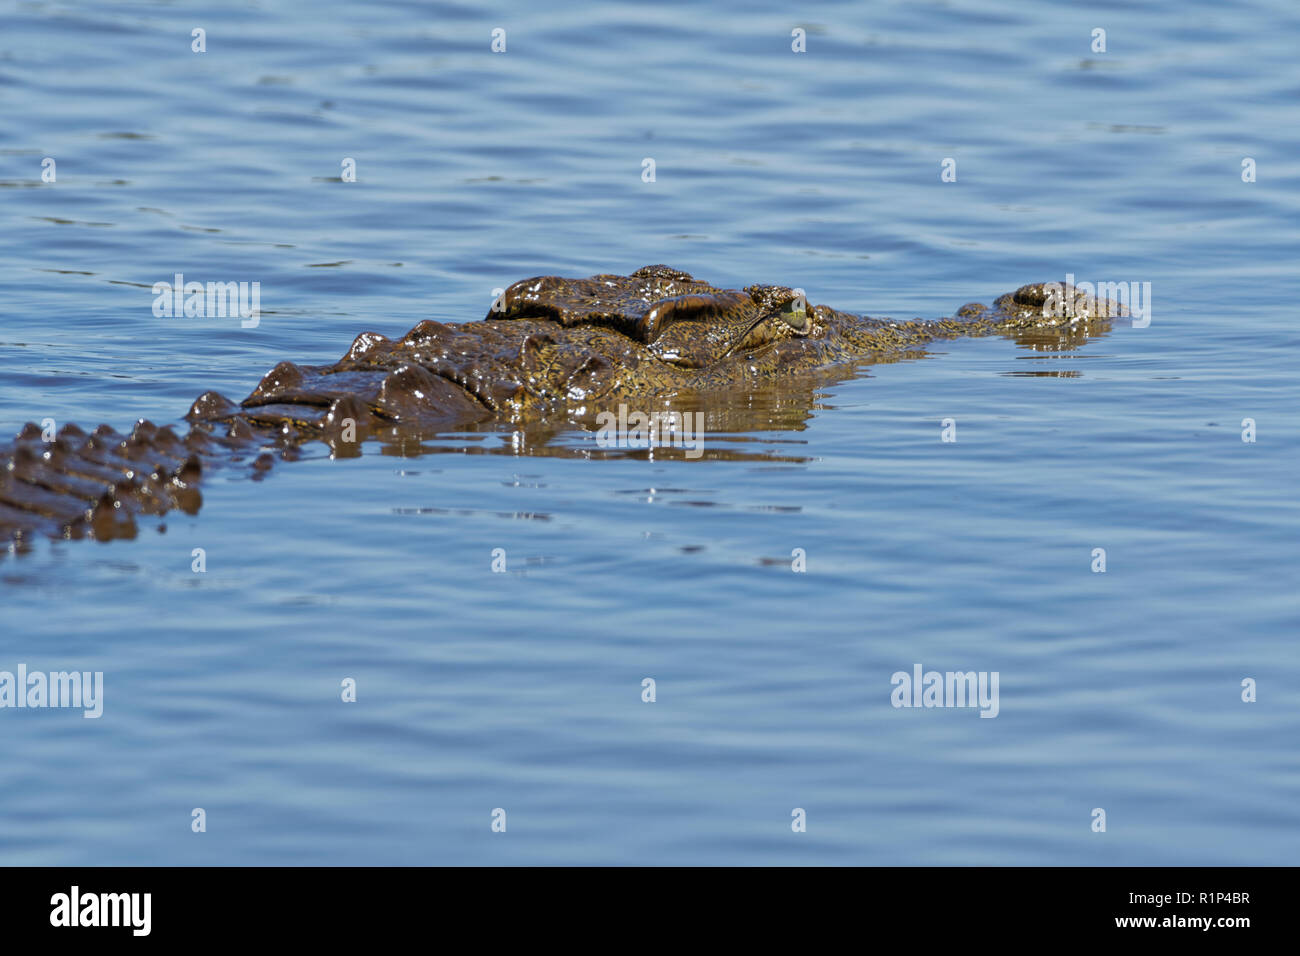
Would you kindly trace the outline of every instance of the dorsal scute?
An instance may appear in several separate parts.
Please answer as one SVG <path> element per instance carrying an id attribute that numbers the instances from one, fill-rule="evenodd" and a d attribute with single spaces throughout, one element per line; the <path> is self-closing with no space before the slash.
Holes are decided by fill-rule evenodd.
<path id="1" fill-rule="evenodd" d="M 630 276 L 638 278 L 665 278 L 686 281 L 696 281 L 690 274 L 663 264 L 656 264 L 642 267 L 633 272 Z"/>

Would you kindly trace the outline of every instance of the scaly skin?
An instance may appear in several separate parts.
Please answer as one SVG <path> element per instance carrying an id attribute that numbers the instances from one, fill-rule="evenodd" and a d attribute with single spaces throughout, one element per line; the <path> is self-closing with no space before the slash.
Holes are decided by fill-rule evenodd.
<path id="1" fill-rule="evenodd" d="M 1124 314 L 1115 304 L 1082 298 L 1072 317 L 1044 317 L 1044 285 L 1031 285 L 997 299 L 992 308 L 968 304 L 951 319 L 900 321 L 860 316 L 804 303 L 791 288 L 770 286 L 723 290 L 665 266 L 649 266 L 628 276 L 600 275 L 585 279 L 538 277 L 513 284 L 483 320 L 453 325 L 423 320 L 398 341 L 363 332 L 335 365 L 317 367 L 281 362 L 238 405 L 212 391 L 199 396 L 186 416 L 187 435 L 141 420 L 127 436 L 102 425 L 89 434 L 68 424 L 46 443 L 38 426 L 29 423 L 0 454 L 0 538 L 24 540 L 34 534 L 103 540 L 135 536 L 138 517 L 199 510 L 201 476 L 215 467 L 233 467 L 257 477 L 273 464 L 274 455 L 291 459 L 304 441 L 323 440 L 339 455 L 355 454 L 365 438 L 418 438 L 482 423 L 582 423 L 621 403 L 645 409 L 669 404 L 736 403 L 737 398 L 797 389 L 801 376 L 847 377 L 857 365 L 914 355 L 936 339 L 1002 334 L 1043 350 L 1071 348 L 1107 330 L 1109 316 Z"/>

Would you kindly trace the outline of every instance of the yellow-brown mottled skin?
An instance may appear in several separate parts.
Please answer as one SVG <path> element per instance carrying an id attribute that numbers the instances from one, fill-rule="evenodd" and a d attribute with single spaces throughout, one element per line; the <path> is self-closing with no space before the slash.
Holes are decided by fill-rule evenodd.
<path id="1" fill-rule="evenodd" d="M 142 420 L 128 436 L 103 426 L 88 434 L 68 424 L 48 443 L 37 425 L 28 424 L 8 447 L 0 447 L 0 538 L 22 539 L 34 533 L 105 539 L 135 535 L 137 515 L 162 515 L 174 507 L 193 513 L 201 503 L 197 486 L 206 467 L 235 465 L 258 476 L 273 464 L 267 447 L 291 458 L 300 442 L 319 438 L 344 455 L 367 437 L 425 436 L 482 422 L 581 422 L 620 403 L 650 405 L 775 394 L 810 373 L 839 374 L 865 362 L 893 360 L 943 338 L 1003 334 L 1040 349 L 1068 349 L 1106 330 L 1109 318 L 1123 313 L 1115 304 L 1080 298 L 1069 316 L 1044 316 L 1047 286 L 1031 285 L 997 299 L 992 307 L 966 305 L 951 319 L 899 321 L 855 315 L 808 303 L 790 287 L 757 285 L 738 290 L 721 289 L 659 264 L 625 275 L 598 275 L 583 279 L 537 277 L 512 284 L 483 320 L 455 325 L 423 320 L 398 341 L 363 332 L 340 361 L 330 366 L 300 366 L 282 361 L 238 405 L 211 391 L 199 397 L 185 417 L 192 425 L 185 437 Z"/>

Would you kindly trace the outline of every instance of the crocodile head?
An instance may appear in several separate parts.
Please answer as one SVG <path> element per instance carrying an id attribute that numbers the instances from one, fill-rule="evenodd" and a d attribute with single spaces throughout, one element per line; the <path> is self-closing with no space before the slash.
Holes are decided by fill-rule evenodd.
<path id="1" fill-rule="evenodd" d="M 716 287 L 671 267 L 654 264 L 627 275 L 600 274 L 587 278 L 535 277 L 512 284 L 494 304 L 483 323 L 469 323 L 488 327 L 507 338 L 528 335 L 546 337 L 552 354 L 565 353 L 552 367 L 583 368 L 589 380 L 581 398 L 745 389 L 801 371 L 825 370 L 851 362 L 884 361 L 912 354 L 934 340 L 972 335 L 1003 334 L 1034 350 L 1070 350 L 1107 330 L 1111 318 L 1124 312 L 1112 302 L 1079 299 L 1075 315 L 1054 317 L 1044 310 L 1047 285 L 1027 285 L 996 300 L 991 308 L 975 304 L 963 307 L 954 317 L 932 321 L 875 318 L 810 304 L 799 289 L 773 285 L 751 285 L 739 290 Z"/>

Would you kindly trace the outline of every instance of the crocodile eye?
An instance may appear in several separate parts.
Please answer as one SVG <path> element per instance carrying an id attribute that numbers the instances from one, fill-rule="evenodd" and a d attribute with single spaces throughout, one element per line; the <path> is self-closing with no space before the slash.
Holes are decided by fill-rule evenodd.
<path id="1" fill-rule="evenodd" d="M 802 297 L 798 297 L 783 306 L 779 314 L 780 318 L 789 326 L 796 331 L 804 331 L 807 327 L 807 311 L 806 300 Z"/>

